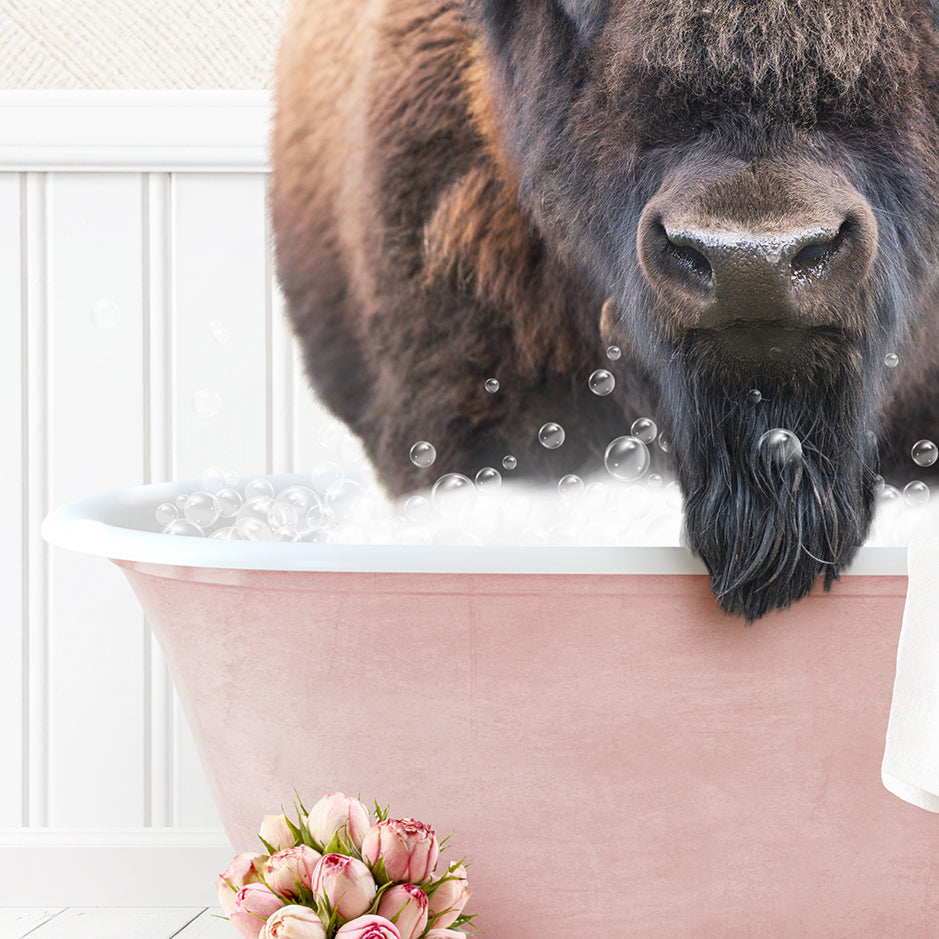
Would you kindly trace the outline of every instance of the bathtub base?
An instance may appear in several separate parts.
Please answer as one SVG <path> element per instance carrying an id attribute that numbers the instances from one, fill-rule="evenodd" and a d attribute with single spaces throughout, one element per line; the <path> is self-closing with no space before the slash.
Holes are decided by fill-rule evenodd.
<path id="1" fill-rule="evenodd" d="M 939 886 L 931 871 L 939 852 L 939 819 L 902 802 L 882 788 L 880 774 L 906 578 L 853 576 L 750 628 L 718 612 L 703 576 L 520 575 L 261 572 L 182 568 L 121 561 L 166 656 L 235 850 L 254 850 L 260 816 L 292 804 L 294 787 L 308 803 L 335 789 L 390 804 L 395 816 L 412 815 L 453 836 L 449 858 L 467 857 L 477 923 L 494 939 L 694 936 L 926 937 L 939 921 Z"/>

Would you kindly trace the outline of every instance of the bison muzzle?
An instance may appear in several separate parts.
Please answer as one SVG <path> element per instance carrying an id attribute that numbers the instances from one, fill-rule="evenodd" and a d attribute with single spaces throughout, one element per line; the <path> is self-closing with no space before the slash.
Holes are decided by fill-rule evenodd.
<path id="1" fill-rule="evenodd" d="M 908 477 L 912 442 L 939 435 L 939 24 L 939 5 L 921 0 L 406 0 L 298 0 L 285 34 L 278 69 L 271 205 L 280 279 L 311 382 L 323 401 L 358 434 L 390 493 L 400 495 L 451 471 L 471 474 L 513 452 L 520 472 L 548 479 L 599 468 L 605 447 L 639 416 L 653 416 L 671 442 L 668 458 L 684 492 L 686 540 L 706 564 L 720 606 L 752 620 L 803 597 L 821 575 L 827 588 L 866 538 L 881 477 Z M 598 399 L 586 386 L 610 343 L 622 347 L 613 395 Z M 434 441 L 439 457 L 431 469 L 412 466 L 407 451 L 420 438 Z M 565 446 L 549 451 L 537 442 L 537 429 L 550 419 L 567 429 Z M 484 391 L 492 375 L 502 383 L 500 395 Z"/>

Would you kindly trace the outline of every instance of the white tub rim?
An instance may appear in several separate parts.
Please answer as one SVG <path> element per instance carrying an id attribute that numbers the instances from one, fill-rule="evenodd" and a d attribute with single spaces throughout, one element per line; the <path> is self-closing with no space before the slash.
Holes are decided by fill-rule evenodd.
<path id="1" fill-rule="evenodd" d="M 244 570 L 315 572 L 542 574 L 707 574 L 703 563 L 685 547 L 673 545 L 619 546 L 384 545 L 370 544 L 331 544 L 233 541 L 165 534 L 133 527 L 132 520 L 149 525 L 154 505 L 202 488 L 200 481 L 177 481 L 136 486 L 104 492 L 67 502 L 52 511 L 41 524 L 42 538 L 58 547 L 111 559 L 184 567 Z M 844 575 L 907 575 L 907 547 L 863 546 Z M 309 474 L 274 474 L 266 476 L 276 488 L 309 483 Z"/>

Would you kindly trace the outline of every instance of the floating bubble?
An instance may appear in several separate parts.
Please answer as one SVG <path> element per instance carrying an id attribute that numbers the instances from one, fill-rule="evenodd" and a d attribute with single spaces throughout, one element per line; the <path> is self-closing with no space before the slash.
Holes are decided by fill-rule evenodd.
<path id="1" fill-rule="evenodd" d="M 219 516 L 219 507 L 215 495 L 207 491 L 199 491 L 191 495 L 184 506 L 184 514 L 187 520 L 198 525 L 204 529 L 216 522 Z"/>
<path id="2" fill-rule="evenodd" d="M 903 490 L 903 498 L 907 505 L 914 507 L 925 505 L 930 500 L 930 491 L 927 485 L 920 481 L 915 480 L 908 483 Z"/>
<path id="3" fill-rule="evenodd" d="M 671 508 L 680 510 L 683 506 L 683 498 L 680 485 L 677 481 L 671 481 L 665 487 L 665 498 L 666 504 Z"/>
<path id="4" fill-rule="evenodd" d="M 650 443 L 656 438 L 657 432 L 657 426 L 651 418 L 640 417 L 631 424 L 630 434 L 646 444 Z"/>
<path id="5" fill-rule="evenodd" d="M 115 302 L 105 299 L 99 299 L 92 306 L 90 315 L 94 325 L 100 328 L 111 328 L 115 326 L 119 318 L 120 310 Z"/>
<path id="6" fill-rule="evenodd" d="M 275 502 L 290 505 L 295 509 L 300 518 L 312 508 L 322 502 L 319 496 L 312 488 L 300 485 L 285 488 L 275 496 Z"/>
<path id="7" fill-rule="evenodd" d="M 420 523 L 429 522 L 433 515 L 433 508 L 430 501 L 424 496 L 419 494 L 415 494 L 407 498 L 404 503 L 403 509 L 405 517 L 411 522 Z"/>
<path id="8" fill-rule="evenodd" d="M 586 504 L 593 509 L 598 509 L 603 507 L 607 502 L 609 498 L 609 488 L 605 483 L 598 481 L 594 481 L 586 485 L 584 492 L 584 499 Z"/>
<path id="9" fill-rule="evenodd" d="M 197 537 L 204 537 L 205 534 L 202 528 L 198 525 L 185 519 L 180 518 L 172 521 L 163 528 L 162 533 L 166 534 Z"/>
<path id="10" fill-rule="evenodd" d="M 254 478 L 245 484 L 244 489 L 244 498 L 246 502 L 261 497 L 272 499 L 275 491 L 271 482 L 264 478 Z"/>
<path id="11" fill-rule="evenodd" d="M 780 357 L 782 354 L 782 348 L 775 346 L 769 348 L 769 353 L 771 357 L 776 358 Z"/>
<path id="12" fill-rule="evenodd" d="M 236 530 L 241 539 L 260 542 L 269 542 L 274 540 L 273 533 L 267 523 L 263 520 L 251 517 L 239 518 L 236 523 Z"/>
<path id="13" fill-rule="evenodd" d="M 899 356 L 895 353 L 887 353 L 884 358 L 884 363 L 887 367 L 892 368 L 896 368 L 899 363 Z"/>
<path id="14" fill-rule="evenodd" d="M 611 441 L 606 448 L 604 456 L 604 464 L 609 474 L 615 478 L 624 481 L 633 481 L 642 477 L 649 467 L 650 461 L 650 455 L 646 444 L 635 436 L 620 436 Z"/>
<path id="15" fill-rule="evenodd" d="M 747 394 L 748 401 L 751 403 L 756 404 L 760 403 L 762 399 L 762 394 L 759 389 L 754 388 L 749 390 Z"/>
<path id="16" fill-rule="evenodd" d="M 493 394 L 499 391 L 500 387 L 500 382 L 495 378 L 488 378 L 484 384 L 485 390 L 489 393 Z"/>
<path id="17" fill-rule="evenodd" d="M 884 491 L 885 483 L 883 476 L 875 474 L 872 480 L 874 494 L 879 495 Z"/>
<path id="18" fill-rule="evenodd" d="M 319 427 L 317 434 L 317 440 L 320 446 L 327 450 L 334 451 L 338 449 L 341 437 L 344 429 L 342 424 L 335 420 L 330 420 Z"/>
<path id="19" fill-rule="evenodd" d="M 274 500 L 269 507 L 267 521 L 270 528 L 275 535 L 278 529 L 289 527 L 294 528 L 305 518 L 306 511 L 298 511 L 297 507 L 287 502 L 282 502 Z"/>
<path id="20" fill-rule="evenodd" d="M 649 488 L 656 489 L 661 488 L 664 482 L 662 476 L 658 474 L 651 474 L 646 478 L 646 483 Z"/>
<path id="21" fill-rule="evenodd" d="M 175 503 L 166 502 L 157 506 L 155 513 L 155 520 L 162 528 L 179 518 L 179 509 Z"/>
<path id="22" fill-rule="evenodd" d="M 310 539 L 305 536 L 332 528 L 335 523 L 335 517 L 333 512 L 321 503 L 312 506 L 307 512 L 303 520 L 301 532 L 302 540 L 322 540 L 320 539 Z"/>
<path id="23" fill-rule="evenodd" d="M 492 467 L 484 467 L 478 471 L 475 477 L 475 482 L 478 488 L 485 490 L 494 490 L 500 488 L 502 481 L 502 477 L 498 470 Z"/>
<path id="24" fill-rule="evenodd" d="M 353 522 L 358 524 L 370 514 L 373 508 L 371 495 L 364 485 L 354 479 L 344 478 L 335 482 L 326 489 L 324 504 L 339 523 Z"/>
<path id="25" fill-rule="evenodd" d="M 667 438 L 660 434 L 656 440 L 657 445 L 661 451 L 665 453 L 669 453 L 671 448 L 670 442 Z"/>
<path id="26" fill-rule="evenodd" d="M 761 435 L 757 444 L 757 450 L 768 456 L 776 467 L 780 469 L 790 464 L 795 465 L 801 463 L 802 455 L 801 443 L 795 434 L 785 428 L 774 428 Z"/>
<path id="27" fill-rule="evenodd" d="M 540 429 L 538 433 L 538 438 L 541 445 L 547 449 L 558 449 L 564 442 L 566 434 L 562 426 L 554 422 L 546 422 Z"/>
<path id="28" fill-rule="evenodd" d="M 476 500 L 476 490 L 472 481 L 467 477 L 458 473 L 448 473 L 440 477 L 434 484 L 431 491 L 431 500 L 434 507 L 440 514 L 450 518 L 459 518 L 472 508 Z"/>
<path id="29" fill-rule="evenodd" d="M 611 360 L 617 360 L 621 358 L 622 351 L 619 346 L 613 345 L 609 345 L 606 351 L 607 357 Z"/>
<path id="30" fill-rule="evenodd" d="M 218 414 L 221 409 L 221 400 L 218 394 L 214 391 L 210 389 L 200 389 L 193 393 L 192 402 L 193 409 L 198 416 L 208 419 Z"/>
<path id="31" fill-rule="evenodd" d="M 337 463 L 333 461 L 327 461 L 317 465 L 311 475 L 311 481 L 314 488 L 320 491 L 325 491 L 331 485 L 338 480 L 344 478 L 344 472 L 341 466 Z"/>
<path id="32" fill-rule="evenodd" d="M 583 495 L 586 487 L 584 481 L 577 474 L 565 474 L 559 481 L 557 486 L 558 492 L 562 497 L 570 498 Z"/>
<path id="33" fill-rule="evenodd" d="M 221 344 L 227 344 L 231 337 L 231 335 L 229 331 L 220 320 L 213 320 L 208 323 L 208 329 L 215 340 Z"/>
<path id="34" fill-rule="evenodd" d="M 878 498 L 884 501 L 892 501 L 901 497 L 901 493 L 897 488 L 891 485 L 884 485 L 879 494 Z"/>
<path id="35" fill-rule="evenodd" d="M 503 468 L 510 471 L 513 470 L 517 467 L 517 460 L 515 456 L 511 455 L 506 455 L 502 461 Z"/>
<path id="36" fill-rule="evenodd" d="M 433 464 L 437 455 L 435 447 L 430 443 L 426 441 L 417 441 L 410 449 L 410 460 L 415 466 L 423 468 Z"/>
<path id="37" fill-rule="evenodd" d="M 602 396 L 609 395 L 613 390 L 615 386 L 615 378 L 612 373 L 605 369 L 597 369 L 589 375 L 588 383 L 588 387 L 595 395 Z"/>
<path id="38" fill-rule="evenodd" d="M 914 462 L 921 467 L 925 467 L 933 465 L 939 457 L 939 449 L 933 441 L 924 439 L 916 442 L 911 449 L 911 455 Z"/>

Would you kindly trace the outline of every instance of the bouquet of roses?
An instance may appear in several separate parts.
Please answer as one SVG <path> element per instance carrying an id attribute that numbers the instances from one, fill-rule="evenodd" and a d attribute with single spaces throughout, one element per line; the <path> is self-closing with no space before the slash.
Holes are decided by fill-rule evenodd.
<path id="1" fill-rule="evenodd" d="M 441 846 L 431 828 L 412 818 L 390 819 L 387 811 L 375 807 L 376 822 L 363 803 L 338 792 L 325 795 L 308 813 L 298 798 L 296 825 L 284 815 L 265 815 L 258 835 L 268 853 L 240 853 L 216 882 L 221 907 L 240 934 L 247 939 L 464 939 L 467 934 L 453 927 L 474 924 L 462 911 L 470 895 L 463 863 L 455 862 L 437 869 Z"/>

